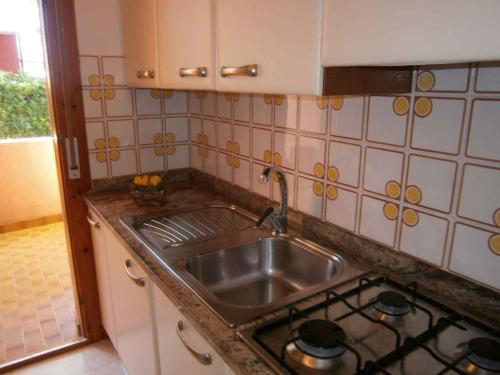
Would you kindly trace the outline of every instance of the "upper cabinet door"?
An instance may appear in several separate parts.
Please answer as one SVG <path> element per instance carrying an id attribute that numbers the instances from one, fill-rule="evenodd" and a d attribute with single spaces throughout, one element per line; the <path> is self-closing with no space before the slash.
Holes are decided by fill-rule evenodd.
<path id="1" fill-rule="evenodd" d="M 160 72 L 160 81 L 161 87 L 175 89 L 203 89 L 214 90 L 216 81 L 215 60 L 215 28 L 214 21 L 215 17 L 214 0 L 158 0 L 158 48 Z"/>
<path id="2" fill-rule="evenodd" d="M 159 87 L 159 79 L 157 37 L 157 17 L 156 0 L 122 0 L 122 14 L 126 64 L 126 80 L 128 85 L 132 87 L 146 87 L 148 88 Z"/>
<path id="3" fill-rule="evenodd" d="M 461 62 L 487 60 L 496 60 L 500 58 L 500 44 L 497 39 L 500 34 L 500 0 L 414 0 L 410 1 L 392 0 L 325 0 L 325 9 L 322 51 L 322 64 L 326 66 L 373 65 L 404 65 Z"/>
<path id="4" fill-rule="evenodd" d="M 275 93 L 319 94 L 321 84 L 320 49 L 322 10 L 322 0 L 253 0 L 217 0 L 217 23 L 218 77 L 217 90 L 224 91 Z"/>

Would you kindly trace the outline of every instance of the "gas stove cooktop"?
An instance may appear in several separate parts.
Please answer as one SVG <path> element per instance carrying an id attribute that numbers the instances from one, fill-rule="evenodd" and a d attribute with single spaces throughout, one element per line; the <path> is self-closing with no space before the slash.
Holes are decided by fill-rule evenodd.
<path id="1" fill-rule="evenodd" d="M 287 374 L 392 374 L 396 375 L 423 374 L 500 374 L 500 332 L 473 319 L 460 314 L 448 307 L 419 293 L 416 283 L 403 285 L 388 278 L 381 277 L 376 279 L 361 278 L 348 288 L 330 290 L 324 293 L 324 301 L 301 310 L 292 306 L 286 315 L 240 332 L 240 336 L 277 371 Z"/>

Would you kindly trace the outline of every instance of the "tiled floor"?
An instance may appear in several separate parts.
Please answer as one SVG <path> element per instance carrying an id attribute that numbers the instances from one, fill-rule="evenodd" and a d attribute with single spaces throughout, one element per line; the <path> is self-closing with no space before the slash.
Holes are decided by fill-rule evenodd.
<path id="1" fill-rule="evenodd" d="M 73 292 L 63 222 L 51 224 L 18 231 L 0 234 L 0 364 L 71 341 L 78 337 Z"/>
<path id="2" fill-rule="evenodd" d="M 69 352 L 57 356 L 25 367 L 6 373 L 9 375 L 127 375 L 126 370 L 109 340 L 104 340 L 97 343 Z"/>

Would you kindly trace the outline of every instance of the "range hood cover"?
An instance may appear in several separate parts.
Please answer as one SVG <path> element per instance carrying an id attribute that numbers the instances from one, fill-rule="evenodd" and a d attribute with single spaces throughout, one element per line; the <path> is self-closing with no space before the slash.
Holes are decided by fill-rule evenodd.
<path id="1" fill-rule="evenodd" d="M 412 86 L 413 66 L 359 66 L 355 67 L 324 67 L 323 95 L 327 96 L 332 95 L 356 95 L 379 94 L 397 94 L 410 93 Z"/>

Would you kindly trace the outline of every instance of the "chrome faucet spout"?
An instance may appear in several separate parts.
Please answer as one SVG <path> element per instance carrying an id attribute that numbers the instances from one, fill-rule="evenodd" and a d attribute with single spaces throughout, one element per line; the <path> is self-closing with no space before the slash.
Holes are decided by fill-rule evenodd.
<path id="1" fill-rule="evenodd" d="M 280 210 L 279 214 L 275 213 L 271 214 L 269 218 L 276 232 L 281 233 L 287 233 L 288 199 L 288 190 L 287 185 L 286 178 L 283 172 L 277 167 L 268 167 L 263 170 L 260 176 L 260 180 L 264 183 L 269 182 L 272 176 L 277 175 L 280 188 L 280 195 L 281 199 L 280 206 Z"/>

